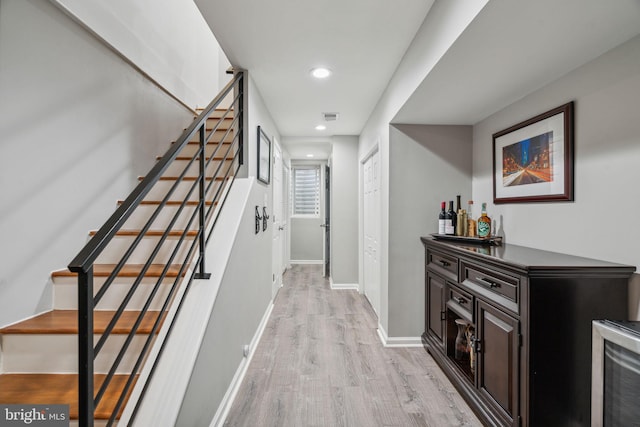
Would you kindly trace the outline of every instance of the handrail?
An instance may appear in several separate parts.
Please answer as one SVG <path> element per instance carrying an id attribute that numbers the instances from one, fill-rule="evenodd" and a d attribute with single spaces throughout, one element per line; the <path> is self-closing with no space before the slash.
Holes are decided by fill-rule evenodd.
<path id="1" fill-rule="evenodd" d="M 150 190 L 177 155 L 184 147 L 215 109 L 230 92 L 242 78 L 243 74 L 239 72 L 210 103 L 200 115 L 200 120 L 195 121 L 183 132 L 181 136 L 162 158 L 156 163 L 149 173 L 112 215 L 71 262 L 68 267 L 71 272 L 88 272 L 89 267 L 104 249 L 109 242 Z"/>
<path id="2" fill-rule="evenodd" d="M 136 361 L 107 423 L 112 426 L 138 377 L 142 364 L 146 361 L 169 306 L 176 301 L 179 310 L 192 280 L 196 278 L 209 278 L 204 261 L 205 247 L 230 188 L 243 162 L 243 74 L 240 70 L 181 135 L 113 214 L 80 251 L 68 266 L 69 270 L 78 274 L 78 295 L 79 423 L 83 426 L 93 427 L 96 408 L 102 400 L 146 317 L 155 316 L 151 330 L 147 333 L 141 351 L 126 359 Z M 121 251 L 120 257 L 94 296 L 94 265 L 132 215 L 182 152 L 196 136 L 198 147 L 186 163 L 169 189 L 164 192 L 158 204 L 127 248 Z M 143 307 L 110 366 L 104 379 L 94 392 L 94 362 L 103 349 L 121 318 L 152 266 L 163 264 L 162 270 L 149 293 L 144 300 Z M 145 257 L 133 282 L 120 300 L 117 309 L 95 344 L 93 323 L 95 307 L 103 298 L 123 269 L 131 260 L 148 233 L 152 233 L 157 242 Z M 178 208 L 167 217 L 168 224 L 159 231 L 154 223 L 169 204 Z M 231 98 L 230 104 L 208 133 L 207 124 L 222 102 Z M 210 142 L 225 120 L 230 120 L 231 109 L 235 115 L 220 141 Z M 158 301 L 162 284 L 169 288 Z M 178 290 L 185 283 L 183 296 L 177 300 Z M 168 325 L 167 337 L 172 328 L 177 313 Z M 207 154 L 206 148 L 216 145 L 212 154 Z M 151 376 L 155 370 L 157 359 L 152 361 Z M 174 273 L 175 277 L 172 284 L 165 283 Z M 211 164 L 216 161 L 220 162 L 212 172 Z M 190 267 L 196 274 L 185 276 Z M 166 251 L 169 243 L 172 247 L 167 259 Z M 159 311 L 151 311 L 153 305 L 161 307 Z M 165 343 L 160 343 L 158 357 L 161 353 Z M 195 170 L 199 171 L 196 177 L 189 176 Z M 230 145 L 226 150 L 221 150 L 222 145 Z M 228 140 L 233 129 L 233 139 Z M 165 260 L 158 260 L 163 253 Z M 141 390 L 144 395 L 146 383 Z M 176 229 L 179 220 L 181 229 Z"/>

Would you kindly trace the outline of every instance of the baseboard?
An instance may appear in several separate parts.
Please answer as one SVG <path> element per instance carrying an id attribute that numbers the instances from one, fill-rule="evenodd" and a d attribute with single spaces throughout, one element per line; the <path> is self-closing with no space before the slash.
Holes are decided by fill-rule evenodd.
<path id="1" fill-rule="evenodd" d="M 333 290 L 354 290 L 359 292 L 359 285 L 358 283 L 346 284 L 334 283 L 332 278 L 330 278 L 330 288 Z"/>
<path id="2" fill-rule="evenodd" d="M 421 337 L 389 337 L 380 322 L 377 329 L 378 335 L 384 347 L 423 347 Z"/>
<path id="3" fill-rule="evenodd" d="M 274 306 L 273 302 L 271 302 L 264 315 L 249 345 L 249 353 L 247 357 L 243 358 L 218 408 L 209 427 L 216 427 L 223 426 L 239 389 L 246 374 L 249 365 L 268 322 Z"/>
<path id="4" fill-rule="evenodd" d="M 320 265 L 324 264 L 324 261 L 322 260 L 290 260 L 290 264 L 309 264 Z"/>

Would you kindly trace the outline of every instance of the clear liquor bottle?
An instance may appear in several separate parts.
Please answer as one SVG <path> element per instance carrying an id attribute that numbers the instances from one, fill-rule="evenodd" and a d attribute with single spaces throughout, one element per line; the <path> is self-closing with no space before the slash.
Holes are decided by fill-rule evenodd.
<path id="1" fill-rule="evenodd" d="M 470 237 L 477 237 L 476 221 L 473 216 L 473 210 L 474 204 L 473 200 L 469 200 L 468 202 L 467 215 L 467 236 Z"/>

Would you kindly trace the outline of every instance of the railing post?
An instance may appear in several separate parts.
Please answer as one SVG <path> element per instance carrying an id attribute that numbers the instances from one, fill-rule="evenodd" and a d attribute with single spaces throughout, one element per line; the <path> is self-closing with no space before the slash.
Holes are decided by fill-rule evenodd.
<path id="1" fill-rule="evenodd" d="M 199 138 L 200 142 L 199 147 L 199 202 L 199 253 L 200 257 L 199 262 L 199 270 L 194 276 L 195 279 L 209 279 L 211 274 L 205 272 L 205 258 L 206 238 L 205 233 L 206 205 L 205 201 L 206 175 L 205 171 L 206 167 L 206 152 L 205 148 L 206 144 L 206 127 L 207 121 L 205 120 L 199 130 Z"/>
<path id="2" fill-rule="evenodd" d="M 93 427 L 94 423 L 94 363 L 93 340 L 93 312 L 94 308 L 93 293 L 93 265 L 86 272 L 82 271 L 78 272 L 78 334 L 79 362 L 79 391 L 78 395 L 79 399 L 78 404 L 79 426 Z"/>
<path id="3" fill-rule="evenodd" d="M 243 139 L 244 123 L 243 123 L 244 87 L 244 73 L 240 72 L 240 77 L 238 80 L 238 89 L 239 93 L 238 100 L 238 109 L 237 114 L 239 114 L 238 121 L 238 147 L 239 153 L 238 157 L 239 161 L 239 165 L 244 165 Z"/>

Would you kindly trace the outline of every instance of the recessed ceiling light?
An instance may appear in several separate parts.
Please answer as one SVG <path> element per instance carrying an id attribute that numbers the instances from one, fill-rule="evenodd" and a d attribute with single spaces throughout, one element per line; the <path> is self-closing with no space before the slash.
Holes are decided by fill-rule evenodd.
<path id="1" fill-rule="evenodd" d="M 316 130 L 321 131 L 326 129 L 326 126 L 324 125 L 317 125 L 315 128 Z"/>
<path id="2" fill-rule="evenodd" d="M 331 70 L 322 67 L 318 67 L 311 70 L 311 75 L 314 77 L 318 79 L 323 79 L 329 77 L 331 74 Z"/>
<path id="3" fill-rule="evenodd" d="M 314 156 L 314 154 L 307 154 L 306 157 L 309 158 L 313 158 Z"/>

